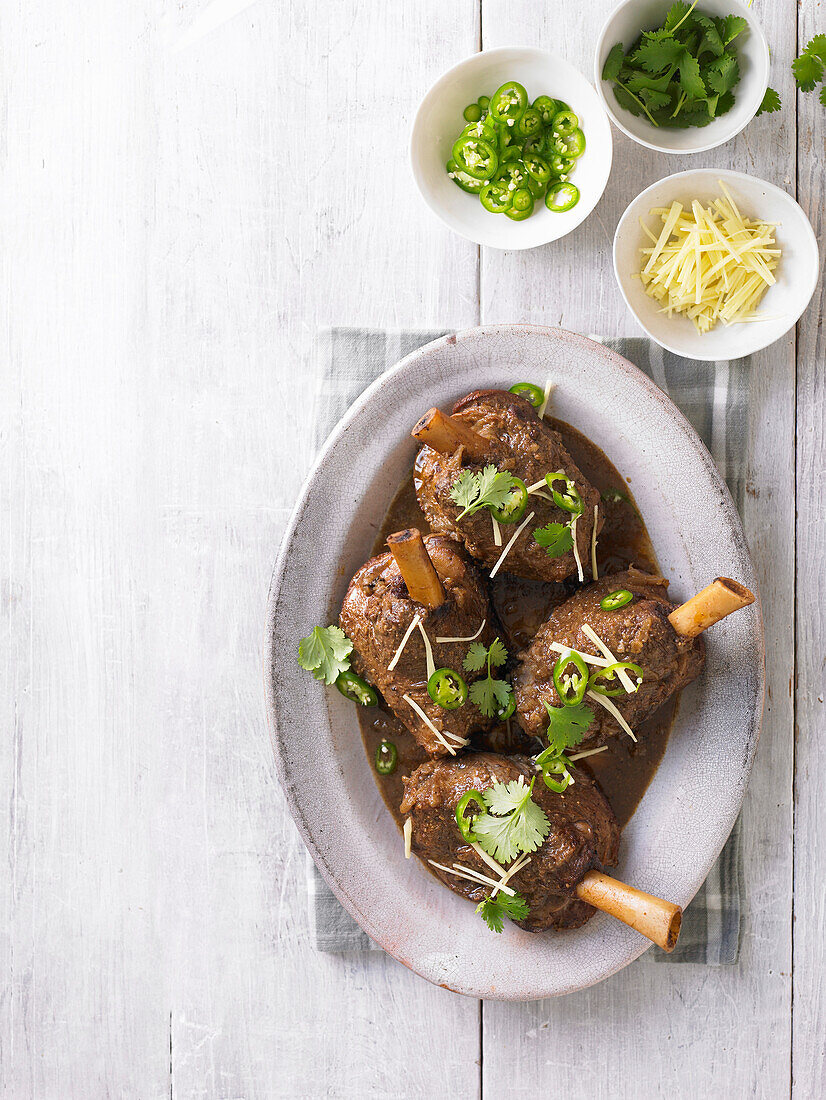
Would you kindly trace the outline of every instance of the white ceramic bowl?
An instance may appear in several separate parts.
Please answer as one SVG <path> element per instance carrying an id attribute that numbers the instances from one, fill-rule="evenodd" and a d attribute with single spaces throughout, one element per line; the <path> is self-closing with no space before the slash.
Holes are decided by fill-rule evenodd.
<path id="1" fill-rule="evenodd" d="M 411 167 L 419 190 L 430 208 L 453 230 L 477 244 L 517 251 L 543 245 L 565 236 L 585 220 L 600 199 L 609 178 L 612 156 L 612 138 L 609 124 L 597 94 L 582 74 L 556 55 L 539 49 L 510 47 L 477 53 L 446 72 L 427 93 L 415 117 L 410 144 Z M 543 94 L 566 101 L 579 118 L 586 138 L 586 149 L 570 177 L 582 193 L 576 206 L 568 212 L 552 213 L 539 201 L 533 215 L 520 223 L 501 215 L 493 215 L 483 208 L 477 196 L 464 193 L 448 176 L 445 168 L 454 143 L 465 123 L 462 110 L 482 94 L 491 95 L 507 80 L 517 80 L 525 86 L 531 101 Z"/>
<path id="2" fill-rule="evenodd" d="M 354 403 L 327 442 L 304 487 L 283 541 L 271 588 L 264 657 L 265 686 L 278 775 L 293 816 L 316 863 L 345 907 L 377 943 L 428 980 L 466 994 L 502 999 L 533 999 L 577 990 L 605 978 L 638 957 L 650 944 L 636 932 L 601 913 L 577 930 L 531 934 L 509 923 L 501 935 L 492 935 L 468 903 L 437 882 L 416 859 L 404 860 L 401 834 L 382 801 L 364 751 L 354 706 L 298 668 L 297 641 L 315 625 L 335 621 L 349 579 L 369 556 L 377 526 L 416 453 L 409 429 L 430 404 L 446 408 L 470 390 L 554 378 L 553 411 L 599 444 L 632 486 L 675 600 L 684 600 L 719 574 L 733 576 L 755 590 L 755 578 L 739 519 L 723 479 L 696 433 L 666 396 L 637 368 L 603 346 L 570 332 L 525 325 L 498 325 L 447 336 L 414 352 L 383 375 Z M 721 622 L 708 635 L 705 673 L 684 692 L 664 758 L 622 838 L 617 878 L 684 905 L 694 896 L 726 840 L 740 808 L 758 738 L 763 689 L 763 646 L 760 602 Z"/>
<path id="3" fill-rule="evenodd" d="M 699 0 L 698 11 L 718 18 L 730 14 L 742 16 L 748 23 L 748 29 L 733 42 L 732 47 L 737 55 L 741 79 L 734 90 L 735 102 L 731 110 L 705 127 L 669 130 L 654 126 L 645 116 L 637 117 L 619 105 L 609 82 L 602 80 L 603 67 L 611 48 L 618 42 L 629 48 L 643 31 L 661 27 L 671 5 L 669 0 L 623 0 L 608 17 L 598 39 L 595 57 L 595 80 L 598 93 L 611 118 L 621 131 L 643 146 L 667 153 L 688 153 L 705 151 L 720 146 L 738 134 L 753 118 L 761 103 L 768 85 L 769 67 L 769 51 L 766 39 L 753 11 L 738 0 Z"/>
<path id="4" fill-rule="evenodd" d="M 812 297 L 818 280 L 820 263 L 816 238 L 808 218 L 797 202 L 775 185 L 742 173 L 719 169 L 702 169 L 673 174 L 648 187 L 628 206 L 616 228 L 613 251 L 615 273 L 626 304 L 647 334 L 663 347 L 685 357 L 700 360 L 736 359 L 756 352 L 778 340 L 796 323 Z M 669 206 L 676 199 L 688 207 L 693 198 L 705 204 L 721 194 L 719 183 L 722 179 L 743 214 L 778 223 L 775 237 L 782 251 L 775 284 L 766 292 L 759 308 L 767 320 L 726 326 L 719 323 L 707 334 L 700 334 L 688 318 L 659 313 L 660 304 L 646 294 L 640 280 L 632 276 L 640 270 L 640 247 L 650 244 L 639 225 L 642 218 L 653 231 L 663 224 L 648 213 L 652 208 Z"/>

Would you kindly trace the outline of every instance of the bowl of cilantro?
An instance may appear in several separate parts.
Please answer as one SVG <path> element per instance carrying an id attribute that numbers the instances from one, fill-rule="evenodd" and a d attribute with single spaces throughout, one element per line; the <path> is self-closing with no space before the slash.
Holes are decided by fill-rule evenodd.
<path id="1" fill-rule="evenodd" d="M 606 110 L 617 127 L 636 142 L 651 149 L 674 154 L 708 151 L 734 138 L 761 110 L 774 108 L 766 104 L 769 68 L 769 48 L 764 34 L 752 11 L 738 0 L 696 0 L 691 4 L 678 0 L 669 7 L 667 0 L 623 0 L 607 19 L 598 40 L 595 59 L 595 83 Z"/>

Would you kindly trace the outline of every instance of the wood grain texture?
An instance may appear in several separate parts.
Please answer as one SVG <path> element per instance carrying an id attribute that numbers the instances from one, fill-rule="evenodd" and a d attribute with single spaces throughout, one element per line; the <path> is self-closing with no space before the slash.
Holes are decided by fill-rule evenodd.
<path id="1" fill-rule="evenodd" d="M 208 4 L 95 3 L 75 8 L 39 0 L 3 13 L 3 318 L 7 336 L 0 386 L 2 581 L 0 820 L 9 845 L 8 873 L 0 877 L 0 1092 L 10 1097 L 255 1097 L 477 1095 L 479 1004 L 429 986 L 384 955 L 321 956 L 312 944 L 302 846 L 277 788 L 264 716 L 260 655 L 268 583 L 280 536 L 310 460 L 315 331 L 328 323 L 474 324 L 478 313 L 477 250 L 437 226 L 416 198 L 406 162 L 406 135 L 416 101 L 440 71 L 478 45 L 477 5 L 329 4 L 322 16 L 300 4 L 254 4 L 205 36 L 180 40 Z M 429 48 L 410 49 L 428 26 Z M 379 134 L 383 172 L 373 171 Z"/>
<path id="2" fill-rule="evenodd" d="M 789 1093 L 791 992 L 792 780 L 790 661 L 793 645 L 794 562 L 789 550 L 794 536 L 794 507 L 788 488 L 794 478 L 794 340 L 790 337 L 750 360 L 752 392 L 745 460 L 748 487 L 741 511 L 760 581 L 767 635 L 768 694 L 761 741 L 743 813 L 743 841 L 747 904 L 740 963 L 730 968 L 660 965 L 647 956 L 601 985 L 561 1000 L 522 1005 L 484 1004 L 484 1094 L 511 1096 L 542 1081 L 551 1094 L 607 1098 L 683 1095 L 714 1097 L 725 1091 L 737 1096 L 781 1097 Z M 758 119 L 735 142 L 706 154 L 678 158 L 642 149 L 614 129 L 614 163 L 608 188 L 593 217 L 561 242 L 526 253 L 482 251 L 481 314 L 483 322 L 522 319 L 611 336 L 637 334 L 612 275 L 611 244 L 617 221 L 631 198 L 660 177 L 686 168 L 719 165 L 752 172 L 795 190 L 795 112 Z M 565 58 L 591 74 L 596 31 L 613 4 L 606 0 L 586 6 L 563 0 L 541 10 L 527 0 L 483 0 L 484 47 L 522 43 L 559 50 L 558 30 L 565 27 Z M 788 3 L 760 10 L 787 105 L 792 100 L 787 73 L 796 38 L 794 6 Z"/>
<path id="3" fill-rule="evenodd" d="M 797 623 L 795 758 L 795 808 L 793 974 L 794 992 L 792 1080 L 795 1097 L 826 1096 L 826 955 L 823 932 L 826 922 L 826 803 L 822 794 L 826 769 L 826 744 L 824 740 L 824 699 L 826 695 L 826 610 L 819 594 L 826 557 L 826 534 L 824 530 L 824 439 L 826 435 L 826 384 L 823 371 L 826 348 L 823 329 L 824 287 L 822 278 L 812 301 L 798 325 L 797 406 Z M 826 240 L 826 113 L 816 91 L 797 95 L 799 126 L 799 200 L 814 225 L 823 260 Z M 800 6 L 798 42 L 801 49 L 816 33 L 826 33 L 826 8 L 820 3 Z"/>
<path id="4" fill-rule="evenodd" d="M 5 1097 L 386 1097 L 564 1095 L 573 1097 L 788 1096 L 791 1058 L 792 708 L 795 373 L 792 337 L 754 358 L 743 514 L 761 581 L 769 651 L 769 692 L 762 740 L 743 818 L 748 907 L 741 964 L 732 969 L 658 966 L 648 957 L 599 987 L 556 1002 L 485 1005 L 481 1032 L 479 1003 L 430 987 L 383 954 L 319 955 L 312 942 L 304 881 L 304 850 L 276 785 L 263 710 L 260 653 L 267 585 L 280 536 L 311 458 L 315 331 L 325 324 L 445 327 L 519 318 L 609 335 L 634 332 L 611 273 L 610 241 L 621 210 L 644 185 L 689 165 L 729 165 L 795 189 L 795 102 L 789 70 L 799 28 L 793 2 L 760 5 L 785 111 L 756 121 L 730 146 L 691 158 L 664 158 L 633 145 L 616 132 L 613 178 L 593 217 L 566 240 L 531 253 L 480 253 L 439 224 L 418 199 L 407 163 L 407 134 L 418 99 L 443 70 L 478 47 L 525 43 L 556 49 L 589 74 L 597 26 L 612 3 L 535 5 L 524 0 L 427 0 L 414 6 L 361 0 L 313 5 L 257 0 L 90 0 L 85 4 L 10 3 L 0 24 L 0 300 L 5 333 L 0 388 L 0 822 L 8 847 L 0 888 L 0 1087 Z M 794 972 L 794 1094 L 807 1100 L 826 1091 L 824 970 L 823 719 L 824 613 L 815 599 L 825 547 L 822 529 L 823 287 L 799 326 L 797 436 L 799 574 Z M 814 95 L 800 99 L 800 198 L 823 235 L 824 112 Z M 800 7 L 800 41 L 825 28 L 820 5 Z"/>

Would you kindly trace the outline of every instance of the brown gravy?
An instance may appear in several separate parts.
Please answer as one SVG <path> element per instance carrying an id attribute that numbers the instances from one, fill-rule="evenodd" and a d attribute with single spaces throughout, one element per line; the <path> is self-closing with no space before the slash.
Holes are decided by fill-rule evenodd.
<path id="1" fill-rule="evenodd" d="M 601 501 L 600 507 L 605 523 L 598 542 L 600 575 L 618 572 L 633 564 L 654 574 L 659 570 L 648 534 L 628 487 L 616 468 L 598 447 L 569 424 L 549 418 L 552 427 L 562 435 L 566 447 L 585 477 L 604 494 L 614 489 L 621 498 Z M 626 738 L 612 738 L 606 750 L 582 762 L 598 782 L 609 801 L 621 827 L 629 820 L 659 765 L 667 743 L 678 700 L 677 695 L 641 726 L 637 744 Z M 403 792 L 403 779 L 427 757 L 398 719 L 381 707 L 359 710 L 359 720 L 368 761 L 383 798 L 400 827 L 402 823 L 399 807 Z M 576 584 L 553 584 L 531 581 L 502 573 L 495 578 L 491 591 L 494 607 L 507 637 L 506 642 L 511 653 L 526 646 L 553 608 L 575 590 Z M 416 502 L 412 471 L 400 487 L 387 512 L 372 552 L 384 553 L 387 534 L 409 527 L 418 527 L 424 534 L 430 529 Z M 528 743 L 514 723 L 497 729 L 487 738 L 484 747 L 494 747 L 499 751 L 524 751 Z M 375 753 L 383 738 L 395 743 L 400 757 L 394 774 L 384 777 L 375 772 Z"/>

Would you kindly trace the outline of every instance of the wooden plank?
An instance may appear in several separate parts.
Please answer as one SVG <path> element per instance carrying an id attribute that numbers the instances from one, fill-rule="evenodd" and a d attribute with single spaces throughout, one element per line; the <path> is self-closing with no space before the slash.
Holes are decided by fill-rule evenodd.
<path id="1" fill-rule="evenodd" d="M 157 201 L 153 213 L 147 327 L 156 352 L 154 422 L 143 452 L 154 520 L 147 572 L 158 579 L 152 640 L 162 687 L 152 707 L 167 750 L 162 817 L 174 842 L 163 845 L 174 1092 L 178 1096 L 346 1097 L 450 1094 L 476 1096 L 479 1048 L 478 1004 L 430 986 L 379 952 L 339 957 L 317 953 L 311 934 L 305 880 L 305 852 L 275 783 L 261 696 L 260 650 L 266 592 L 279 537 L 312 456 L 314 357 L 317 327 L 329 324 L 424 325 L 476 322 L 478 251 L 440 227 L 416 195 L 406 161 L 407 136 L 415 104 L 438 73 L 475 44 L 479 23 L 472 4 L 409 7 L 373 3 L 324 5 L 323 16 L 301 4 L 255 5 L 175 55 L 175 64 L 153 57 L 157 102 L 170 105 L 157 116 Z M 441 27 L 428 52 L 410 49 L 425 25 Z M 193 2 L 179 25 L 183 30 L 201 7 Z"/>
<path id="2" fill-rule="evenodd" d="M 823 933 L 826 910 L 826 807 L 822 794 L 826 778 L 826 747 L 823 736 L 825 696 L 826 611 L 819 594 L 826 551 L 823 520 L 824 438 L 826 399 L 823 366 L 826 349 L 823 332 L 824 288 L 822 279 L 798 327 L 797 410 L 797 640 L 796 663 L 794 918 L 793 949 L 792 1092 L 801 1099 L 826 1095 L 826 954 Z M 823 256 L 826 196 L 826 113 L 816 91 L 798 95 L 799 144 L 798 165 L 798 199 L 813 223 Z M 800 49 L 824 27 L 822 8 L 800 5 L 798 42 Z M 785 109 L 791 109 L 792 97 L 784 99 Z"/>
<path id="3" fill-rule="evenodd" d="M 477 250 L 441 228 L 417 198 L 406 163 L 406 137 L 415 104 L 438 72 L 477 44 L 478 6 L 467 1 L 448 6 L 327 5 L 322 17 L 299 4 L 252 5 L 205 36 L 178 40 L 207 8 L 213 22 L 244 5 L 91 4 L 63 11 L 48 0 L 38 0 L 3 19 L 3 232 L 3 307 L 9 361 L 0 374 L 1 706 L 7 735 L 0 740 L 0 821 L 9 841 L 9 872 L 0 877 L 0 1084 L 8 1096 L 320 1096 L 477 1095 L 479 1005 L 428 985 L 382 954 L 320 956 L 311 942 L 303 849 L 274 780 L 260 681 L 261 635 L 270 570 L 289 511 L 311 457 L 315 327 L 332 322 L 401 325 L 473 324 L 477 318 Z M 426 25 L 440 29 L 428 51 L 411 49 Z"/>
<path id="4" fill-rule="evenodd" d="M 484 1093 L 516 1096 L 521 1092 L 612 1098 L 684 1094 L 689 1084 L 693 1095 L 788 1095 L 790 1050 L 791 806 L 792 745 L 788 734 L 792 721 L 788 655 L 792 652 L 794 503 L 789 488 L 794 478 L 794 343 L 790 337 L 750 361 L 752 392 L 745 460 L 747 489 L 741 509 L 760 581 L 766 619 L 768 691 L 761 743 L 742 817 L 747 908 L 740 963 L 730 968 L 661 965 L 646 957 L 600 986 L 571 997 L 528 1005 L 484 1004 Z M 794 188 L 794 111 L 782 115 L 761 118 L 729 146 L 690 158 L 659 155 L 639 147 L 614 129 L 614 166 L 606 194 L 589 221 L 562 242 L 523 254 L 483 250 L 481 315 L 484 322 L 522 319 L 608 336 L 637 334 L 611 274 L 611 244 L 615 226 L 626 205 L 643 187 L 672 172 L 705 165 L 731 166 Z M 597 29 L 613 3 L 585 6 L 566 0 L 544 9 L 523 0 L 483 0 L 484 47 L 524 42 L 559 50 L 590 77 Z M 794 5 L 788 2 L 760 11 L 776 62 L 772 80 L 790 104 L 786 65 L 796 37 Z"/>

